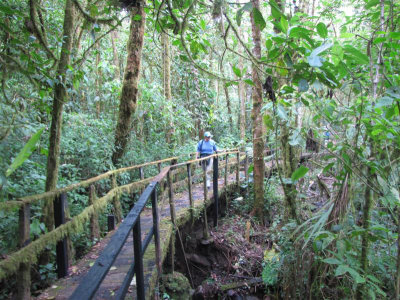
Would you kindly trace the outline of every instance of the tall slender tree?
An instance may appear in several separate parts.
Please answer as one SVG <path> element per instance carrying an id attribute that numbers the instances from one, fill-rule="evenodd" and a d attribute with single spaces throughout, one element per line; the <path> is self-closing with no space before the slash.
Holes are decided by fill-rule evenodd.
<path id="1" fill-rule="evenodd" d="M 253 92 L 253 108 L 252 112 L 253 130 L 253 142 L 254 184 L 254 213 L 262 223 L 264 220 L 264 175 L 265 171 L 264 156 L 263 129 L 262 124 L 262 115 L 261 111 L 263 99 L 262 96 L 262 84 L 258 68 L 255 62 L 252 63 L 252 79 L 254 83 Z M 252 0 L 253 10 L 251 14 L 250 13 L 252 28 L 252 35 L 254 47 L 253 48 L 253 56 L 259 60 L 261 57 L 261 31 L 259 25 L 255 22 L 254 9 L 260 9 L 259 0 Z"/>
<path id="2" fill-rule="evenodd" d="M 129 39 L 127 47 L 127 58 L 120 101 L 119 112 L 115 135 L 114 150 L 112 156 L 112 161 L 115 166 L 118 163 L 122 157 L 126 149 L 129 140 L 132 127 L 132 116 L 135 111 L 138 95 L 138 85 L 140 73 L 141 61 L 141 57 L 143 45 L 145 21 L 144 2 L 142 1 L 136 1 L 134 7 L 131 8 L 131 22 Z"/>

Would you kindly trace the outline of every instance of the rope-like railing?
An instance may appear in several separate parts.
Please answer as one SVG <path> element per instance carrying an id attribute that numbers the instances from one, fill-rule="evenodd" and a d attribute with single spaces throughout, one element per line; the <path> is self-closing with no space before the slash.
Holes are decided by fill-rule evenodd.
<path id="1" fill-rule="evenodd" d="M 78 183 L 41 194 L 23 197 L 15 201 L 9 201 L 0 203 L 0 209 L 6 210 L 10 209 L 19 208 L 20 216 L 20 235 L 19 240 L 21 249 L 9 255 L 4 259 L 0 261 L 0 280 L 16 273 L 23 273 L 28 274 L 30 271 L 30 265 L 37 262 L 38 255 L 49 245 L 53 245 L 63 242 L 67 236 L 81 232 L 86 222 L 98 216 L 98 213 L 105 210 L 108 204 L 117 201 L 122 193 L 132 193 L 133 190 L 143 190 L 148 183 L 163 180 L 160 177 L 163 172 L 155 176 L 143 179 L 143 167 L 157 165 L 160 172 L 161 170 L 161 164 L 168 162 L 174 163 L 170 171 L 168 168 L 168 175 L 176 176 L 185 172 L 178 169 L 182 167 L 194 165 L 209 158 L 223 155 L 227 158 L 229 154 L 237 154 L 239 163 L 239 151 L 230 149 L 222 152 L 205 158 L 190 160 L 177 164 L 176 161 L 183 156 L 188 156 L 193 157 L 194 153 L 185 154 L 178 156 L 137 165 L 109 171 L 105 173 Z M 64 224 L 41 236 L 37 240 L 30 242 L 29 232 L 30 224 L 30 205 L 42 199 L 55 198 L 55 203 L 59 197 L 78 188 L 91 186 L 98 181 L 109 178 L 113 179 L 114 183 L 111 189 L 103 196 L 97 199 L 88 206 L 80 213 Z M 136 169 L 140 169 L 141 180 L 121 186 L 116 186 L 115 176 Z M 24 283 L 25 288 L 17 288 L 28 292 L 30 283 Z M 165 194 L 162 190 L 160 186 L 161 195 Z M 228 159 L 224 162 L 228 166 Z M 182 185 L 178 183 L 172 183 L 175 185 Z"/>

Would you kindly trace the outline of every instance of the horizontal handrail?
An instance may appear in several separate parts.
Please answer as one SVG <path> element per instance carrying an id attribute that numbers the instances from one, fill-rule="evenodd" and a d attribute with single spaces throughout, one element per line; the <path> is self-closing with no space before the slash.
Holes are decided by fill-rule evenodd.
<path id="1" fill-rule="evenodd" d="M 29 204 L 40 200 L 58 196 L 63 193 L 69 192 L 78 188 L 86 187 L 100 180 L 107 179 L 111 176 L 130 171 L 147 166 L 155 165 L 160 163 L 172 161 L 184 156 L 191 155 L 189 154 L 181 154 L 183 155 L 168 158 L 166 159 L 150 162 L 132 166 L 109 171 L 105 173 L 99 175 L 77 183 L 50 191 L 40 194 L 31 195 L 4 202 L 0 202 L 0 209 L 6 209 L 12 207 L 20 207 L 25 204 Z"/>
<path id="2" fill-rule="evenodd" d="M 151 194 L 155 189 L 158 183 L 166 176 L 170 169 L 169 165 L 163 169 L 162 172 L 153 178 L 154 179 L 146 188 L 135 205 L 125 218 L 124 221 L 113 235 L 110 241 L 87 274 L 86 274 L 82 284 L 76 289 L 70 299 L 91 299 L 94 295 L 116 258 L 120 252 L 128 237 L 130 232 L 138 221 L 140 214 L 143 210 Z M 143 251 L 147 248 L 149 241 L 145 243 Z"/>

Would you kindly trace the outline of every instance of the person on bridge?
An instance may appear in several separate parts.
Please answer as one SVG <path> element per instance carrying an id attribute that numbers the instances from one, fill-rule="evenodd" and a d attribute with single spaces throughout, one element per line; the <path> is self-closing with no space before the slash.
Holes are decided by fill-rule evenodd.
<path id="1" fill-rule="evenodd" d="M 207 132 L 204 133 L 204 139 L 198 142 L 197 146 L 197 150 L 196 159 L 201 158 L 209 156 L 217 152 L 218 152 L 216 144 L 211 138 L 212 137 L 211 133 L 207 131 Z M 213 158 L 210 158 L 201 163 L 203 170 L 206 170 L 207 178 L 206 182 L 207 188 L 210 188 L 210 178 L 208 174 L 208 173 L 211 169 L 213 164 Z"/>

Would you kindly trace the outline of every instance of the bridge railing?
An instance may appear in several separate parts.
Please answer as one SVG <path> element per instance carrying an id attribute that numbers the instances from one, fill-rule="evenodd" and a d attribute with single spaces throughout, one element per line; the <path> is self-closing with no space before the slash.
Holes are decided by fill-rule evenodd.
<path id="1" fill-rule="evenodd" d="M 0 210 L 14 212 L 16 209 L 19 213 L 19 245 L 20 249 L 15 252 L 10 254 L 4 259 L 0 261 L 0 280 L 7 278 L 13 274 L 17 274 L 18 289 L 17 298 L 22 299 L 30 296 L 30 266 L 37 261 L 38 257 L 47 246 L 52 245 L 57 245 L 56 249 L 57 255 L 57 268 L 58 276 L 62 277 L 66 275 L 68 270 L 67 243 L 66 239 L 72 235 L 83 231 L 84 224 L 89 221 L 94 223 L 98 222 L 98 212 L 103 211 L 110 202 L 115 206 L 119 205 L 119 198 L 122 193 L 131 193 L 132 190 L 143 189 L 148 183 L 152 181 L 155 177 L 144 178 L 143 168 L 147 166 L 152 166 L 157 165 L 159 172 L 163 163 L 176 164 L 177 160 L 185 156 L 193 158 L 195 154 L 191 153 L 152 162 L 109 171 L 105 173 L 78 183 L 41 194 L 23 197 L 13 201 L 0 202 Z M 34 241 L 30 241 L 31 209 L 31 205 L 43 200 L 46 201 L 53 201 L 55 210 L 55 224 L 56 228 L 47 233 L 42 235 Z M 81 213 L 75 216 L 70 220 L 66 220 L 64 211 L 67 201 L 67 193 L 84 187 L 90 187 L 89 204 Z M 117 187 L 116 175 L 139 169 L 140 179 L 141 180 Z M 94 188 L 94 184 L 106 179 L 111 180 L 111 189 L 103 196 L 96 200 Z"/>
<path id="2" fill-rule="evenodd" d="M 187 174 L 187 184 L 191 213 L 194 209 L 194 203 L 192 193 L 192 166 L 200 161 L 203 165 L 204 202 L 207 198 L 206 174 L 207 170 L 204 165 L 208 159 L 213 158 L 213 177 L 214 225 L 217 225 L 219 203 L 218 202 L 219 157 L 224 157 L 225 161 L 224 165 L 225 169 L 224 184 L 226 187 L 228 180 L 228 170 L 229 164 L 236 164 L 236 183 L 239 187 L 239 179 L 240 155 L 238 150 L 234 151 L 228 151 L 203 158 L 192 160 L 167 167 L 162 170 L 147 187 L 141 195 L 138 201 L 113 236 L 108 244 L 89 271 L 82 280 L 80 285 L 76 289 L 70 299 L 92 299 L 117 257 L 126 241 L 131 231 L 133 232 L 134 261 L 126 275 L 122 284 L 114 298 L 117 299 L 124 299 L 134 275 L 136 275 L 137 299 L 145 299 L 145 290 L 143 260 L 143 255 L 153 236 L 155 245 L 155 258 L 158 276 L 162 273 L 162 268 L 159 227 L 159 216 L 157 202 L 157 189 L 163 179 L 167 179 L 168 194 L 170 209 L 170 216 L 172 225 L 177 232 L 175 205 L 173 188 L 174 188 L 173 180 L 174 172 L 181 168 L 186 168 Z M 141 238 L 142 234 L 140 224 L 140 215 L 149 199 L 151 199 L 152 207 L 153 224 L 146 236 L 143 243 Z M 208 227 L 207 222 L 206 203 L 204 203 L 204 226 Z M 228 155 L 236 154 L 236 160 L 228 164 Z M 169 255 L 174 259 L 173 234 L 170 243 L 172 253 Z M 245 171 L 247 174 L 247 154 L 244 159 L 245 165 Z"/>

